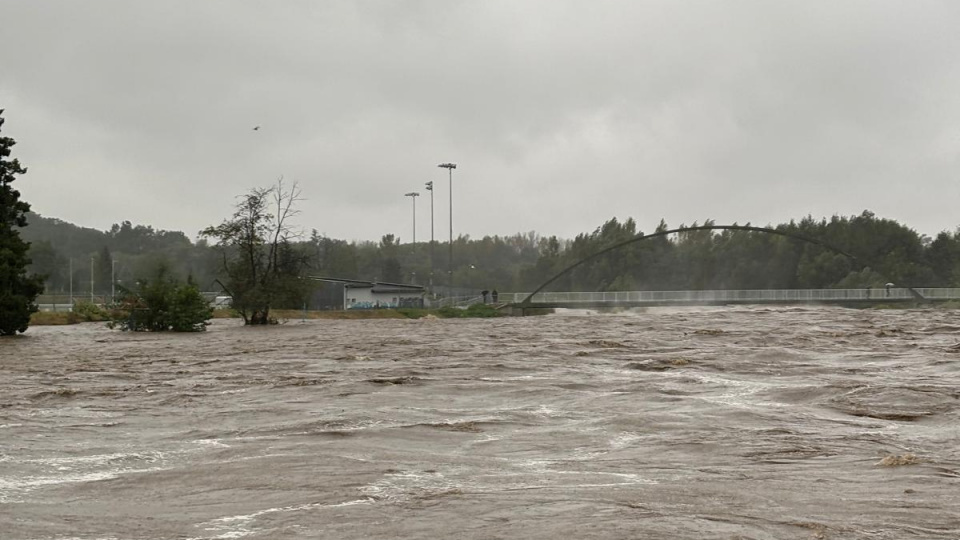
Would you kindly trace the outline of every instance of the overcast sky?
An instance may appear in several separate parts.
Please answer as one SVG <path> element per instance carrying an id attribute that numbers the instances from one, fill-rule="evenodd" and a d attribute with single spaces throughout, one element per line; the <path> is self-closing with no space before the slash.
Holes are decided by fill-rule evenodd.
<path id="1" fill-rule="evenodd" d="M 575 1 L 198 1 L 0 0 L 0 108 L 6 108 L 4 134 L 19 141 L 13 152 L 29 170 L 16 184 L 38 213 L 102 230 L 121 220 L 195 233 L 229 215 L 236 195 L 283 178 L 301 183 L 304 197 L 299 225 L 340 239 L 376 239 L 388 232 L 410 241 L 412 224 L 410 191 L 417 191 L 417 240 L 430 238 L 430 202 L 422 183 L 435 180 L 436 238 L 448 237 L 448 177 L 440 162 L 457 162 L 453 177 L 454 234 L 481 236 L 534 230 L 569 238 L 614 218 L 632 217 L 649 233 L 663 217 L 671 226 L 712 218 L 719 223 L 776 223 L 809 215 L 858 214 L 866 208 L 930 235 L 960 226 L 960 1 Z"/>

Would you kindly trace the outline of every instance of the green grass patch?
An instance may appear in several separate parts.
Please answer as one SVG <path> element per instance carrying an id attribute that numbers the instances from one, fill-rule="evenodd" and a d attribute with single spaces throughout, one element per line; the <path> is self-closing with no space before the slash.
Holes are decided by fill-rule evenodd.
<path id="1" fill-rule="evenodd" d="M 69 325 L 87 322 L 100 322 L 110 320 L 110 311 L 89 302 L 80 301 L 75 303 L 72 311 L 66 312 L 38 312 L 31 314 L 30 323 L 31 326 Z"/>

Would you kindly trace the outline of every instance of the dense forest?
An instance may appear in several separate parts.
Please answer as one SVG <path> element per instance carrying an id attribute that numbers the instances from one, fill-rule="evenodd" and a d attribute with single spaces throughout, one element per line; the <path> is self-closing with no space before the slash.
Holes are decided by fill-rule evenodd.
<path id="1" fill-rule="evenodd" d="M 960 286 L 960 232 L 942 232 L 935 238 L 923 237 L 903 224 L 864 211 L 861 215 L 818 220 L 810 217 L 772 227 L 822 241 L 853 254 L 860 263 L 816 245 L 786 237 L 746 231 L 694 231 L 634 243 L 581 266 L 551 286 L 550 290 L 658 290 L 856 287 L 880 286 L 889 281 L 908 286 Z M 220 254 L 203 240 L 194 242 L 182 232 L 159 230 L 125 221 L 102 232 L 31 213 L 21 235 L 31 243 L 32 271 L 46 276 L 47 293 L 65 293 L 69 290 L 71 269 L 75 294 L 90 292 L 91 272 L 94 293 L 109 293 L 113 280 L 123 285 L 154 274 L 161 265 L 182 279 L 191 279 L 204 290 L 216 291 L 215 281 L 221 266 Z M 567 240 L 532 232 L 510 236 L 460 237 L 454 241 L 452 283 L 463 292 L 490 289 L 518 292 L 532 290 L 567 266 L 610 245 L 641 234 L 632 218 L 622 222 L 613 218 L 589 233 Z M 395 235 L 385 234 L 379 242 L 349 242 L 312 232 L 295 245 L 308 260 L 309 275 L 430 285 L 432 251 L 436 256 L 431 282 L 438 286 L 448 286 L 446 242 L 401 243 Z M 663 221 L 656 231 L 669 230 Z"/>

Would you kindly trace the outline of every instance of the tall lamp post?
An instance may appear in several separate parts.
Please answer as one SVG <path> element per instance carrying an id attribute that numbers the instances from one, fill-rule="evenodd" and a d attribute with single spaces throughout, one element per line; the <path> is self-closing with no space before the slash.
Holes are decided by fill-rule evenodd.
<path id="1" fill-rule="evenodd" d="M 416 245 L 416 199 L 420 194 L 417 192 L 410 192 L 405 194 L 406 197 L 411 197 L 413 204 L 413 250 L 415 253 Z"/>
<path id="2" fill-rule="evenodd" d="M 431 213 L 431 222 L 430 257 L 430 268 L 429 285 L 431 289 L 431 294 L 432 294 L 434 267 L 434 204 L 433 181 L 429 181 L 425 183 L 426 190 L 430 191 Z"/>
<path id="3" fill-rule="evenodd" d="M 452 218 L 453 214 L 452 205 L 452 170 L 457 168 L 456 163 L 442 163 L 438 165 L 438 167 L 448 169 L 449 179 L 449 203 L 450 207 L 449 220 L 449 243 L 448 266 L 448 285 L 452 288 L 453 284 L 452 263 L 453 252 L 452 233 L 453 229 L 452 224 Z"/>

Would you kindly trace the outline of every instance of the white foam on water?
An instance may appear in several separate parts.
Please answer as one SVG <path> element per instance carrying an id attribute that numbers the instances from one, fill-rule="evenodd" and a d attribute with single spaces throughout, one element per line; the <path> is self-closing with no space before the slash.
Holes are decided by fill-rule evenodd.
<path id="1" fill-rule="evenodd" d="M 633 432 L 621 432 L 611 439 L 609 443 L 610 446 L 615 449 L 623 449 L 634 445 L 634 443 L 642 439 L 642 436 Z"/>
<path id="2" fill-rule="evenodd" d="M 553 417 L 558 415 L 558 411 L 552 408 L 545 405 L 540 405 L 537 410 L 531 412 L 531 414 L 544 417 Z"/>
<path id="3" fill-rule="evenodd" d="M 343 507 L 366 504 L 372 504 L 376 501 L 371 498 L 364 498 L 334 504 L 318 503 L 313 503 L 291 506 L 270 508 L 247 514 L 221 517 L 204 523 L 200 525 L 204 530 L 215 534 L 215 536 L 192 537 L 186 540 L 225 540 L 245 537 L 257 532 L 253 526 L 252 522 L 262 516 L 275 513 L 297 512 L 301 511 Z"/>
<path id="4" fill-rule="evenodd" d="M 12 479 L 0 477 L 0 503 L 23 502 L 21 496 L 33 490 L 44 487 L 62 484 L 92 482 L 114 479 L 122 475 L 131 474 L 163 471 L 169 469 L 162 467 L 152 467 L 136 469 L 117 469 L 105 471 L 51 475 L 30 475 Z"/>
<path id="5" fill-rule="evenodd" d="M 101 411 L 87 409 L 80 407 L 60 407 L 58 408 L 50 408 L 38 409 L 25 413 L 31 416 L 50 417 L 67 417 L 90 418 L 111 418 L 123 415 L 117 412 Z"/>
<path id="6" fill-rule="evenodd" d="M 70 537 L 57 537 L 53 540 L 120 540 L 119 538 L 114 536 L 106 537 L 87 538 L 83 538 L 72 536 Z"/>
<path id="7" fill-rule="evenodd" d="M 99 454 L 83 456 L 41 458 L 32 458 L 17 460 L 20 463 L 32 463 L 50 466 L 72 468 L 79 465 L 95 466 L 100 465 L 104 465 L 112 461 L 116 461 L 128 459 L 134 459 L 149 462 L 156 462 L 166 459 L 166 453 L 157 451 L 143 452 Z"/>
<path id="8" fill-rule="evenodd" d="M 363 487 L 359 490 L 369 497 L 378 501 L 399 502 L 408 500 L 415 497 L 420 497 L 452 491 L 464 487 L 463 483 L 451 479 L 439 472 L 426 472 L 405 471 L 397 473 L 387 474 L 383 478 L 372 484 Z"/>
<path id="9" fill-rule="evenodd" d="M 701 374 L 693 375 L 704 382 L 725 387 L 728 391 L 712 396 L 699 396 L 698 399 L 709 402 L 742 409 L 755 409 L 760 408 L 765 409 L 775 406 L 786 406 L 765 400 L 750 399 L 752 395 L 783 385 L 754 381 L 738 380 Z"/>
<path id="10" fill-rule="evenodd" d="M 214 439 L 199 439 L 191 441 L 190 442 L 197 445 L 204 446 L 216 447 L 225 448 L 230 448 L 230 445 L 223 443 L 221 439 L 212 438 Z"/>

